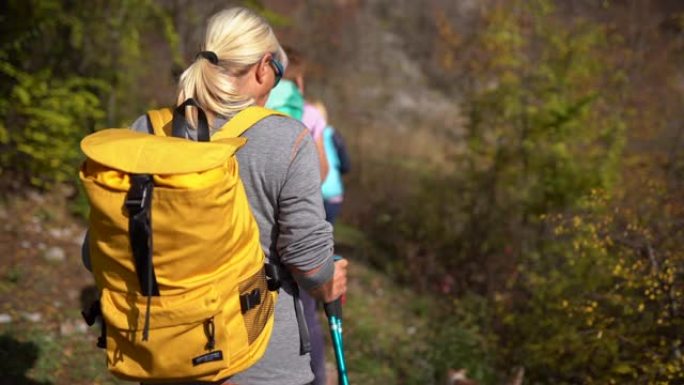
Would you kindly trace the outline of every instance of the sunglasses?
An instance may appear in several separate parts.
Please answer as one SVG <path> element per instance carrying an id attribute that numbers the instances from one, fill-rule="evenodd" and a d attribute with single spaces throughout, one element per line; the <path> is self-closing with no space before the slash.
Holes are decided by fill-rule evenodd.
<path id="1" fill-rule="evenodd" d="M 271 57 L 270 62 L 274 70 L 275 76 L 275 82 L 273 88 L 274 88 L 278 85 L 284 74 L 284 68 L 281 62 L 276 59 L 275 57 Z"/>

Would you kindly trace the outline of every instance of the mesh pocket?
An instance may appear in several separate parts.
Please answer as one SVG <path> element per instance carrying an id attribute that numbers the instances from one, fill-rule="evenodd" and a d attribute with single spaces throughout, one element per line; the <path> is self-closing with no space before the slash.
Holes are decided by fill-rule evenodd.
<path id="1" fill-rule="evenodd" d="M 247 331 L 248 341 L 250 345 L 258 338 L 268 321 L 273 316 L 274 308 L 274 298 L 272 293 L 268 290 L 267 285 L 265 270 L 262 269 L 251 277 L 242 282 L 239 287 L 240 296 L 249 296 L 254 304 L 247 309 L 243 309 L 242 313 L 245 325 Z M 255 295 L 258 295 L 259 300 L 255 301 Z"/>

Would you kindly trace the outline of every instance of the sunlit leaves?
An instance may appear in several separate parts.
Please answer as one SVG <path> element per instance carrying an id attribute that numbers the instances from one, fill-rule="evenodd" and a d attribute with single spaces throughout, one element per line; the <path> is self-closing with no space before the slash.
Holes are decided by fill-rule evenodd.
<path id="1" fill-rule="evenodd" d="M 142 40 L 144 34 L 159 30 L 171 49 L 170 59 L 177 64 L 181 62 L 177 36 L 171 18 L 161 5 L 152 0 L 83 1 L 67 2 L 55 0 L 11 1 L 6 6 L 11 18 L 3 19 L 0 52 L 0 76 L 2 80 L 0 100 L 0 144 L 2 151 L 0 158 L 0 172 L 13 171 L 14 176 L 44 188 L 51 183 L 74 179 L 80 157 L 78 143 L 84 135 L 104 125 L 117 126 L 124 120 L 129 120 L 148 106 L 139 95 L 141 86 L 138 81 L 146 71 L 158 71 L 159 63 L 148 62 Z"/>
<path id="2" fill-rule="evenodd" d="M 104 113 L 94 92 L 107 87 L 100 82 L 75 77 L 65 80 L 54 78 L 49 70 L 33 74 L 27 74 L 3 62 L 0 71 L 15 82 L 10 94 L 11 98 L 0 103 L 0 116 L 4 121 L 14 125 L 5 130 L 3 143 L 6 147 L 2 161 L 2 168 L 21 170 L 30 176 L 32 184 L 43 186 L 50 183 L 70 180 L 74 174 L 74 167 L 80 157 L 78 143 L 95 121 L 102 119 Z"/>

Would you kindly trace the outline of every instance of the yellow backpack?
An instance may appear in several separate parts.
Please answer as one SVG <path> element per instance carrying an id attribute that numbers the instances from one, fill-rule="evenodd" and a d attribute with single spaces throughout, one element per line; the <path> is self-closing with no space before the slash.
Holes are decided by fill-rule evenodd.
<path id="1" fill-rule="evenodd" d="M 154 135 L 135 132 L 129 129 L 109 129 L 97 132 L 83 139 L 80 146 L 87 157 L 79 173 L 90 203 L 89 253 L 96 284 L 101 293 L 99 307 L 105 325 L 101 344 L 106 344 L 108 369 L 115 375 L 126 380 L 150 382 L 189 381 L 217 381 L 250 367 L 263 355 L 271 334 L 278 283 L 267 264 L 260 244 L 257 224 L 251 212 L 239 174 L 236 152 L 247 141 L 239 136 L 256 122 L 277 112 L 252 106 L 234 117 L 209 141 L 194 141 L 171 136 L 179 122 L 185 126 L 184 112 L 186 105 L 197 105 L 191 99 L 173 112 L 169 109 L 150 111 L 148 115 L 154 129 Z M 206 118 L 198 107 L 200 118 L 198 129 L 206 125 Z"/>

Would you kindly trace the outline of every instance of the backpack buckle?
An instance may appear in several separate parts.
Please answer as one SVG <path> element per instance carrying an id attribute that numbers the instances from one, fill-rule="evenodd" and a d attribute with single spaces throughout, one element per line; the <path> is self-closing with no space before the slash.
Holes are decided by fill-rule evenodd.
<path id="1" fill-rule="evenodd" d="M 99 300 L 95 300 L 91 305 L 88 310 L 80 312 L 82 315 L 85 321 L 88 326 L 93 326 L 99 319 L 101 323 L 101 333 L 97 340 L 96 346 L 99 348 L 106 348 L 106 327 L 101 310 L 101 305 Z"/>
<path id="2" fill-rule="evenodd" d="M 241 309 L 243 314 L 249 310 L 261 304 L 261 291 L 257 288 L 250 292 L 240 295 L 240 299 Z"/>
<path id="3" fill-rule="evenodd" d="M 96 321 L 98 316 L 102 316 L 100 305 L 100 301 L 98 299 L 92 303 L 88 309 L 81 312 L 81 314 L 85 321 L 88 326 L 93 326 Z"/>
<path id="4" fill-rule="evenodd" d="M 153 184 L 152 176 L 147 174 L 135 174 L 130 176 L 131 186 L 126 196 L 125 205 L 126 208 L 130 214 L 136 214 L 146 209 L 149 203 L 150 194 Z"/>
<path id="5" fill-rule="evenodd" d="M 264 267 L 266 276 L 267 286 L 269 291 L 278 291 L 281 286 L 281 280 L 278 266 L 271 263 L 267 263 Z"/>

